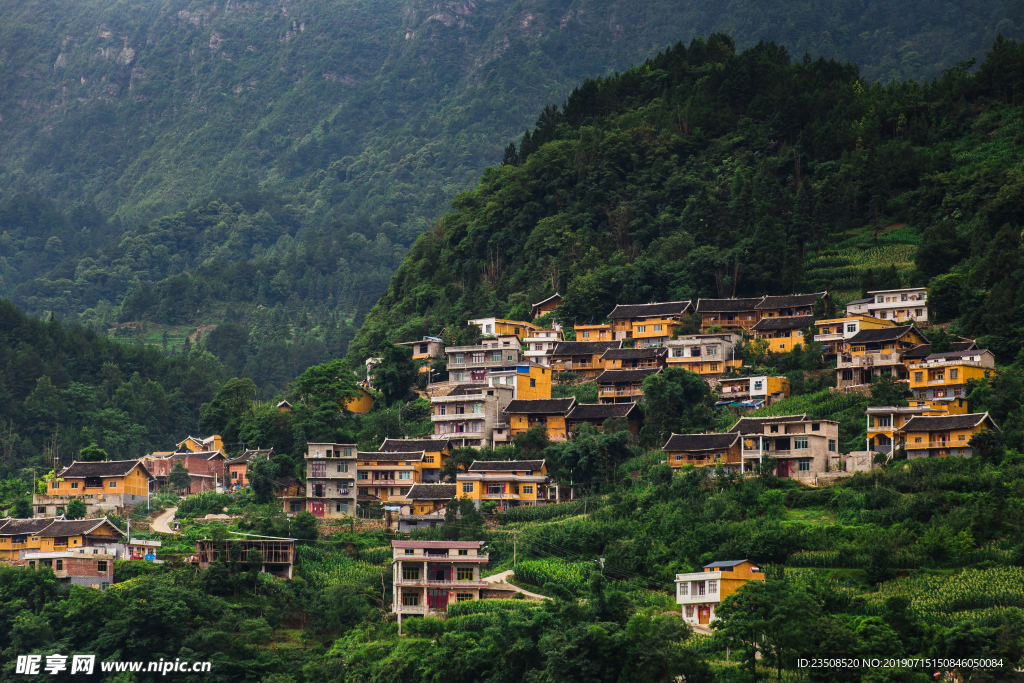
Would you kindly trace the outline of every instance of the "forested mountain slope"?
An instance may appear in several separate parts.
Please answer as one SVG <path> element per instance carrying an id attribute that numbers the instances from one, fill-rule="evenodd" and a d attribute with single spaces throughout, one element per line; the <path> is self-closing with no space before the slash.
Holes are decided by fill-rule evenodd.
<path id="1" fill-rule="evenodd" d="M 849 299 L 874 286 L 933 285 L 931 303 L 942 320 L 962 316 L 961 332 L 978 335 L 1008 362 L 1018 352 L 1024 312 L 1020 282 L 1024 139 L 1021 117 L 1024 88 L 1024 45 L 1000 39 L 975 72 L 951 67 L 937 83 L 867 84 L 853 65 L 820 59 L 793 60 L 785 48 L 766 43 L 738 53 L 727 35 L 674 48 L 617 77 L 585 81 L 560 108 L 548 107 L 518 147 L 508 148 L 503 166 L 486 170 L 478 187 L 455 200 L 456 208 L 419 239 L 355 340 L 352 354 L 360 356 L 396 337 L 411 339 L 484 314 L 526 316 L 530 304 L 558 291 L 567 296 L 558 314 L 567 322 L 600 319 L 617 304 L 828 289 L 839 299 Z"/>

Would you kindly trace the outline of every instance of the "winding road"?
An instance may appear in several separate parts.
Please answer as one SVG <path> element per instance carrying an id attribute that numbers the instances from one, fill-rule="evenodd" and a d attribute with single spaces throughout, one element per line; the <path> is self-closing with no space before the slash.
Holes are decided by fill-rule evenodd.
<path id="1" fill-rule="evenodd" d="M 547 599 L 547 597 L 523 589 L 513 584 L 507 582 L 507 579 L 514 574 L 514 570 L 509 570 L 487 577 L 483 577 L 482 581 L 491 584 L 493 589 L 510 590 L 521 593 L 528 599 L 541 600 Z"/>
<path id="2" fill-rule="evenodd" d="M 151 526 L 152 531 L 169 534 L 176 534 L 180 532 L 174 530 L 168 525 L 173 519 L 177 509 L 177 507 L 170 507 L 152 521 Z"/>

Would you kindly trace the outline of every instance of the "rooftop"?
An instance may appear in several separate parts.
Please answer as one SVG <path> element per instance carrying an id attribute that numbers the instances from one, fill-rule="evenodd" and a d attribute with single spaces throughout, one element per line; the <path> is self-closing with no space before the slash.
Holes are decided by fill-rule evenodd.
<path id="1" fill-rule="evenodd" d="M 421 461 L 424 457 L 424 451 L 408 452 L 400 452 L 396 451 L 384 452 L 365 452 L 361 451 L 357 453 L 357 458 L 361 461 L 393 462 L 406 461 Z"/>
<path id="2" fill-rule="evenodd" d="M 924 359 L 927 361 L 953 359 L 978 356 L 980 358 L 981 354 L 992 353 L 986 349 L 971 349 L 973 350 L 955 351 L 951 351 L 942 353 L 930 354 Z"/>
<path id="3" fill-rule="evenodd" d="M 656 317 L 674 317 L 682 315 L 692 308 L 692 303 L 688 301 L 678 301 L 676 302 L 666 302 L 643 304 L 637 304 L 617 305 L 607 317 L 613 319 Z"/>
<path id="4" fill-rule="evenodd" d="M 562 341 L 557 343 L 550 354 L 555 356 L 603 354 L 606 350 L 622 348 L 622 341 Z"/>
<path id="5" fill-rule="evenodd" d="M 890 341 L 896 341 L 901 339 L 912 331 L 923 337 L 914 325 L 902 326 L 874 329 L 862 329 L 846 342 L 852 345 L 870 343 L 876 343 Z"/>
<path id="6" fill-rule="evenodd" d="M 749 561 L 746 558 L 741 560 L 729 561 L 717 561 L 703 566 L 703 568 L 730 567 L 735 566 Z"/>
<path id="7" fill-rule="evenodd" d="M 465 549 L 482 548 L 484 541 L 412 541 L 396 540 L 391 542 L 393 548 L 435 549 L 453 548 L 456 549 Z"/>
<path id="8" fill-rule="evenodd" d="M 103 477 L 124 476 L 128 474 L 136 467 L 140 467 L 149 479 L 153 477 L 139 460 L 125 460 L 123 461 L 74 462 L 59 473 L 58 477 L 62 478 L 75 477 Z"/>
<path id="9" fill-rule="evenodd" d="M 614 417 L 627 417 L 633 412 L 638 410 L 635 402 L 628 403 L 602 404 L 576 404 L 566 417 L 570 420 L 589 420 L 606 419 Z"/>
<path id="10" fill-rule="evenodd" d="M 696 308 L 697 312 L 728 312 L 751 311 L 756 310 L 758 304 L 764 300 L 764 296 L 755 298 L 729 299 L 699 299 Z"/>
<path id="11" fill-rule="evenodd" d="M 667 355 L 667 349 L 663 347 L 647 347 L 643 348 L 615 348 L 605 351 L 601 358 L 603 360 L 628 360 L 653 359 Z"/>
<path id="12" fill-rule="evenodd" d="M 500 472 L 521 471 L 537 471 L 542 469 L 545 464 L 545 460 L 521 460 L 517 461 L 475 461 L 469 466 L 468 471 L 473 472 L 500 471 Z"/>
<path id="13" fill-rule="evenodd" d="M 754 331 L 766 331 L 789 330 L 804 328 L 812 324 L 812 320 L 811 316 L 802 316 L 775 317 L 767 318 L 763 318 L 754 325 L 751 329 Z"/>
<path id="14" fill-rule="evenodd" d="M 827 296 L 827 292 L 823 291 L 818 293 L 775 296 L 767 296 L 755 307 L 759 310 L 769 310 L 779 308 L 813 306 L 818 300 Z"/>
<path id="15" fill-rule="evenodd" d="M 409 500 L 441 500 L 448 501 L 456 496 L 457 485 L 453 484 L 429 483 L 431 484 L 419 483 L 415 483 L 410 489 L 405 497 Z"/>
<path id="16" fill-rule="evenodd" d="M 449 439 L 400 439 L 386 438 L 384 442 L 378 450 L 382 452 L 410 452 L 415 451 L 438 452 L 443 450 L 450 445 Z"/>
<path id="17" fill-rule="evenodd" d="M 504 411 L 507 414 L 554 414 L 563 415 L 571 409 L 576 399 L 572 397 L 568 398 L 534 399 L 518 399 L 511 401 Z"/>
<path id="18" fill-rule="evenodd" d="M 909 432 L 919 431 L 924 432 L 965 429 L 972 428 L 986 421 L 994 428 L 997 427 L 987 412 L 982 413 L 942 416 L 916 416 L 912 418 L 902 427 L 900 431 Z"/>
<path id="19" fill-rule="evenodd" d="M 72 520 L 56 519 L 46 529 L 39 532 L 39 536 L 49 538 L 68 536 L 74 536 L 88 534 L 105 525 L 109 526 L 120 532 L 120 530 L 115 528 L 104 516 L 103 518 L 93 519 Z"/>
<path id="20" fill-rule="evenodd" d="M 736 444 L 740 437 L 740 433 L 727 433 L 721 434 L 716 433 L 712 434 L 672 434 L 663 447 L 663 451 L 691 451 L 714 450 L 729 448 Z"/>
<path id="21" fill-rule="evenodd" d="M 730 428 L 729 432 L 744 434 L 760 433 L 765 425 L 806 421 L 806 413 L 802 414 L 797 414 L 781 416 L 755 417 L 742 417 Z"/>

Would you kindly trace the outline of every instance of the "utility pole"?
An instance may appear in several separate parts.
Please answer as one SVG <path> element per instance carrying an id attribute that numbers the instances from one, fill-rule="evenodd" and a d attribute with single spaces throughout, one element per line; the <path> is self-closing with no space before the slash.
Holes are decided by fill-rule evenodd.
<path id="1" fill-rule="evenodd" d="M 513 546 L 514 550 L 513 561 L 513 566 L 515 569 L 517 562 L 517 536 L 518 530 L 513 530 Z"/>

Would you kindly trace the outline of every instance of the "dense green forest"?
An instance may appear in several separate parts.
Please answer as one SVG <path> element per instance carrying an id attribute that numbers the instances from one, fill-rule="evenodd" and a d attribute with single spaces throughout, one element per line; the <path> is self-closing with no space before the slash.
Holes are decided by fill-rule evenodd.
<path id="1" fill-rule="evenodd" d="M 717 35 L 675 47 L 617 77 L 585 81 L 560 107 L 549 106 L 519 144 L 508 146 L 502 166 L 486 170 L 478 187 L 457 197 L 454 209 L 418 240 L 357 336 L 350 354 L 360 358 L 391 338 L 410 339 L 480 315 L 526 316 L 530 304 L 559 290 L 567 299 L 555 315 L 567 323 L 601 319 L 618 303 L 827 290 L 841 303 L 877 286 L 929 285 L 939 321 L 959 319 L 959 332 L 978 337 L 1006 363 L 1021 349 L 1022 304 L 1020 283 L 1022 204 L 1024 45 L 999 38 L 983 63 L 951 65 L 936 82 L 868 83 L 853 65 L 822 59 L 793 59 L 787 49 L 769 42 L 738 52 L 729 36 Z"/>

